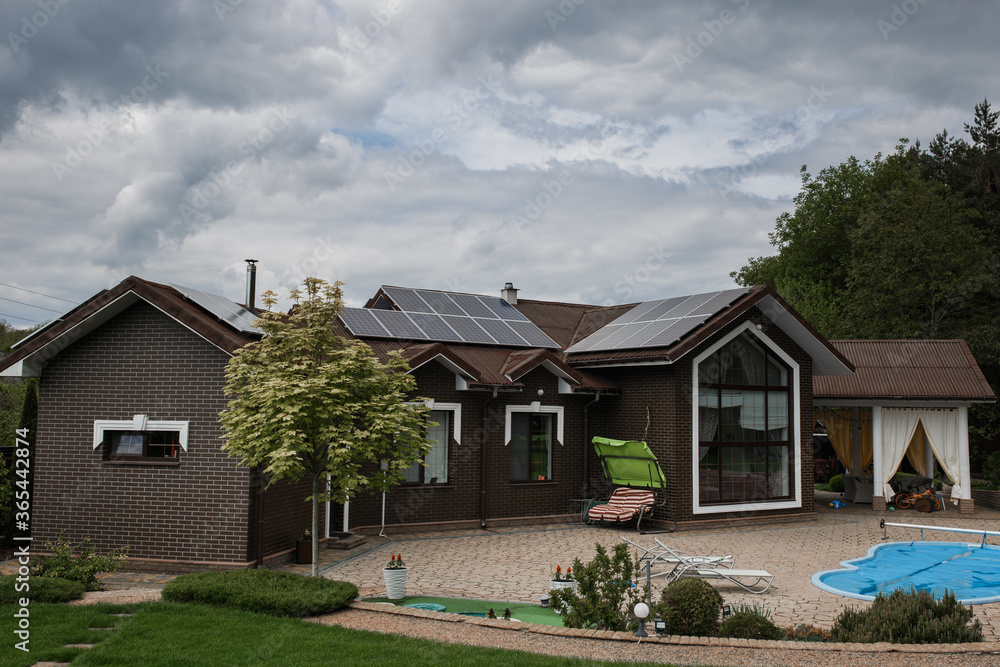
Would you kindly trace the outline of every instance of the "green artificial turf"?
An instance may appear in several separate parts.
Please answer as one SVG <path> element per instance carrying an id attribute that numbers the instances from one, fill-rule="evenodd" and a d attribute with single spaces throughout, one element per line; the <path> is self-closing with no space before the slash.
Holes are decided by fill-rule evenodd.
<path id="1" fill-rule="evenodd" d="M 526 623 L 535 623 L 563 627 L 562 617 L 551 608 L 543 608 L 537 604 L 532 604 L 452 598 L 446 598 L 415 596 L 410 596 L 397 600 L 389 600 L 385 598 L 367 598 L 365 602 L 390 602 L 398 606 L 414 603 L 428 603 L 445 605 L 445 613 L 476 612 L 486 613 L 491 607 L 498 618 L 502 616 L 505 608 L 510 608 L 512 617 Z"/>

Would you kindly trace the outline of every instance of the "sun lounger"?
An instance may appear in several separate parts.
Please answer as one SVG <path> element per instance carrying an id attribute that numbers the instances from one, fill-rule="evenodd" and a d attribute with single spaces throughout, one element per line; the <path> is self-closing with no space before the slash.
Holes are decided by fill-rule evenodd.
<path id="1" fill-rule="evenodd" d="M 752 593 L 761 593 L 768 590 L 775 576 L 764 570 L 735 569 L 733 556 L 694 556 L 686 555 L 662 543 L 658 538 L 653 538 L 657 546 L 646 548 L 624 537 L 619 537 L 642 552 L 639 559 L 646 564 L 646 577 L 648 583 L 653 577 L 662 576 L 666 584 L 682 577 L 709 579 L 720 579 L 736 585 Z M 659 564 L 670 568 L 659 572 L 652 571 Z"/>
<path id="2" fill-rule="evenodd" d="M 766 591 L 773 582 L 775 576 L 764 570 L 747 570 L 697 566 L 684 568 L 678 571 L 675 578 L 688 577 L 694 578 L 724 580 L 742 588 L 748 592 L 760 594 Z"/>
<path id="3" fill-rule="evenodd" d="M 637 519 L 636 529 L 641 533 L 640 525 L 643 515 L 650 514 L 655 503 L 655 495 L 652 490 L 621 487 L 615 490 L 607 501 L 590 507 L 587 513 L 588 523 L 614 523 L 625 522 Z"/>

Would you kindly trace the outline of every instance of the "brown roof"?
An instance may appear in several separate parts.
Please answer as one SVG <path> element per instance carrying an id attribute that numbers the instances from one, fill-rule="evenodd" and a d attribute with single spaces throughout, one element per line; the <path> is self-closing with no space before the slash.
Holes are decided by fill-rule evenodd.
<path id="1" fill-rule="evenodd" d="M 144 300 L 229 354 L 260 337 L 240 332 L 208 311 L 188 300 L 178 291 L 171 287 L 130 276 L 111 289 L 102 291 L 19 343 L 9 355 L 0 361 L 0 372 L 22 362 L 22 373 L 28 376 L 36 375 L 55 352 L 83 336 L 140 300 Z"/>
<path id="2" fill-rule="evenodd" d="M 454 343 L 417 343 L 397 340 L 362 338 L 383 362 L 391 351 L 399 349 L 414 369 L 433 359 L 464 376 L 470 387 L 520 388 L 524 385 L 518 380 L 532 370 L 542 366 L 554 374 L 568 380 L 575 391 L 617 391 L 616 386 L 597 375 L 572 368 L 561 359 L 561 355 L 542 348 L 529 349 Z"/>
<path id="3" fill-rule="evenodd" d="M 892 399 L 943 400 L 985 402 L 996 402 L 996 397 L 964 340 L 837 340 L 830 342 L 854 364 L 856 371 L 853 375 L 829 376 L 815 376 L 814 381 L 814 399 Z"/>
<path id="4" fill-rule="evenodd" d="M 620 316 L 638 304 L 634 303 L 607 307 L 579 304 L 518 299 L 515 308 L 530 320 L 565 350 Z"/>

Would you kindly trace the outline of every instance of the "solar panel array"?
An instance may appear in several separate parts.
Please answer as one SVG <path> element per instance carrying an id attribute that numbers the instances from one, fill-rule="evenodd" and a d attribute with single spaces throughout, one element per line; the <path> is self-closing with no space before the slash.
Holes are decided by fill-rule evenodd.
<path id="1" fill-rule="evenodd" d="M 456 342 L 523 347 L 560 348 L 558 344 L 505 300 L 494 297 L 382 286 L 383 291 L 400 310 L 345 308 L 341 314 L 341 321 L 354 336 L 448 342 Z"/>
<path id="2" fill-rule="evenodd" d="M 226 297 L 179 285 L 170 286 L 186 297 L 211 313 L 218 318 L 241 332 L 250 333 L 263 333 L 260 329 L 253 326 L 253 322 L 258 319 L 256 315 Z"/>
<path id="3" fill-rule="evenodd" d="M 567 350 L 571 353 L 669 346 L 676 342 L 748 292 L 748 287 L 681 297 L 642 302 L 612 322 Z"/>

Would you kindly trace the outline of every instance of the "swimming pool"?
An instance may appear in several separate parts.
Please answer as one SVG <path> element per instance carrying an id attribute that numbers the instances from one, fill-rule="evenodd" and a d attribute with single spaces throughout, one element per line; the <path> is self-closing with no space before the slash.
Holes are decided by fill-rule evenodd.
<path id="1" fill-rule="evenodd" d="M 911 587 L 927 591 L 936 597 L 942 597 L 947 589 L 963 604 L 984 604 L 1000 601 L 1000 547 L 991 545 L 948 542 L 911 541 L 886 543 L 873 546 L 865 557 L 842 561 L 843 569 L 829 570 L 812 575 L 812 583 L 822 590 L 856 599 L 873 600 L 878 593 L 887 594 L 898 588 L 907 590 Z"/>

